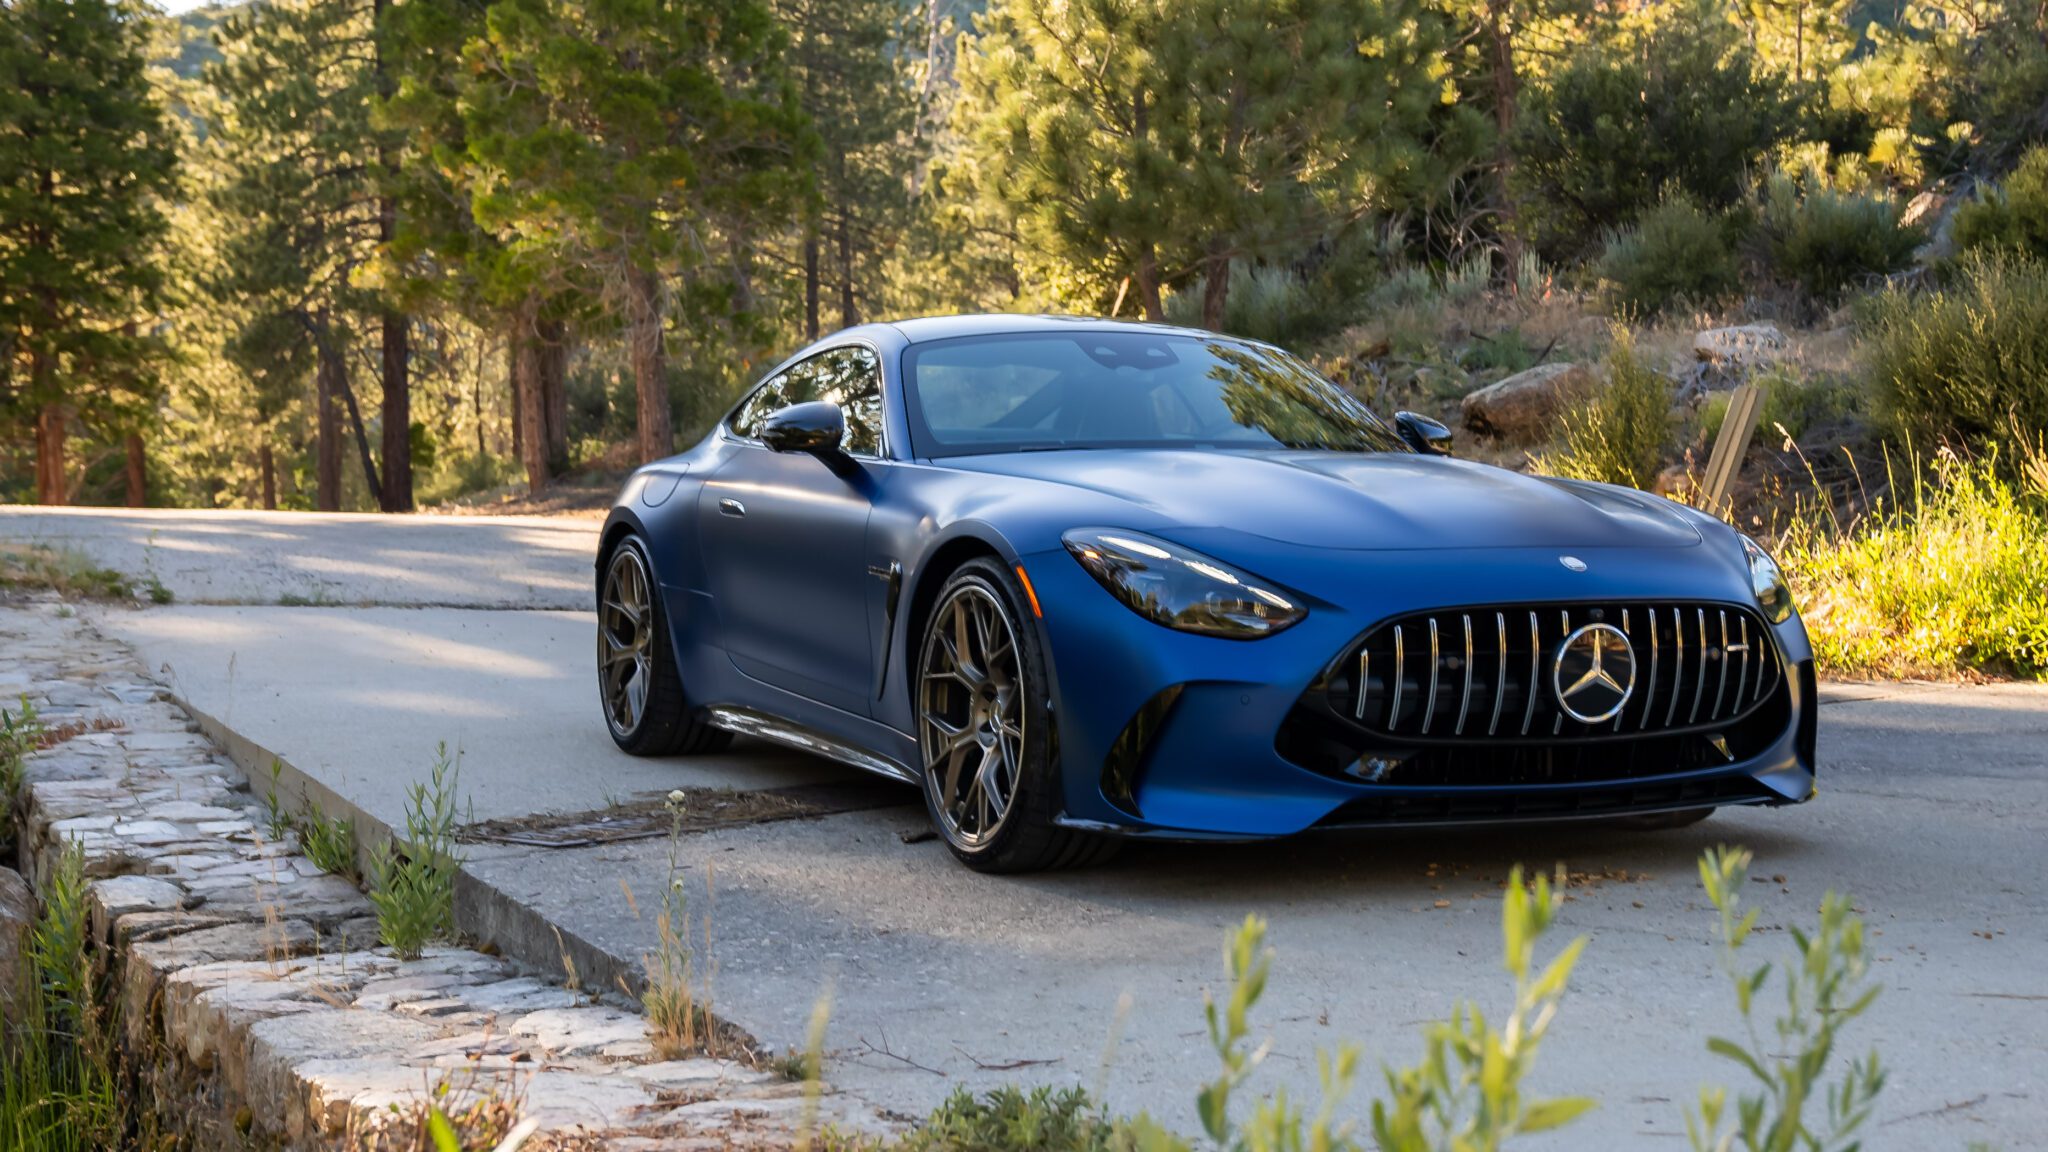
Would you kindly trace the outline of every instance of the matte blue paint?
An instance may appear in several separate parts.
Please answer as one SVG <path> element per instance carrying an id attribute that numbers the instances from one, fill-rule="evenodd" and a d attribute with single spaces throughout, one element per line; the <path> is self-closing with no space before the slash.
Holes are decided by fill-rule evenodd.
<path id="1" fill-rule="evenodd" d="M 774 714 L 914 770 L 918 760 L 908 681 L 920 638 L 910 608 L 946 577 L 929 560 L 961 541 L 1026 569 L 1045 613 L 1038 626 L 1050 660 L 1067 822 L 1139 835 L 1243 839 L 1293 833 L 1309 827 L 1347 801 L 1389 787 L 1339 780 L 1290 763 L 1273 748 L 1282 718 L 1328 662 L 1374 624 L 1396 614 L 1476 603 L 1675 598 L 1754 606 L 1740 537 L 1720 520 L 1630 489 L 1530 477 L 1470 462 L 1406 453 L 1104 449 L 914 459 L 904 412 L 900 357 L 912 343 L 979 333 L 1091 329 L 1208 334 L 1083 319 L 996 316 L 942 318 L 863 326 L 817 342 L 763 377 L 827 347 L 861 342 L 881 356 L 888 456 L 836 470 L 807 455 L 778 455 L 717 428 L 689 451 L 636 472 L 608 520 L 597 568 L 625 531 L 647 538 L 687 692 L 693 706 L 737 706 Z M 1113 526 L 1155 534 L 1242 568 L 1300 597 L 1308 618 L 1275 636 L 1246 642 L 1175 632 L 1134 614 L 1093 580 L 1060 544 L 1061 533 L 1078 526 Z M 1795 803 L 1813 792 L 1812 750 L 1795 737 L 1813 704 L 1797 671 L 1813 657 L 1798 615 L 1773 629 L 1793 707 L 1786 733 L 1760 757 L 1693 775 L 1749 775 Z M 1100 769 L 1120 730 L 1153 695 L 1177 683 L 1184 691 L 1147 757 L 1134 818 L 1102 795 Z M 901 566 L 895 601 L 883 572 Z M 744 518 L 720 512 L 727 499 L 744 504 Z M 1586 562 L 1582 573 L 1558 562 L 1565 552 Z"/>

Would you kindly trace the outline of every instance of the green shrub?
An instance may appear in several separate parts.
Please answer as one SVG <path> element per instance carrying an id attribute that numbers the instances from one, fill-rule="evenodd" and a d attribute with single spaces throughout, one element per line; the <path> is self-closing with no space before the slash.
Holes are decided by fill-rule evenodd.
<path id="1" fill-rule="evenodd" d="M 2037 146 L 2027 151 L 2016 169 L 2005 178 L 2001 185 L 1981 187 L 1977 198 L 1957 209 L 1953 221 L 1953 235 L 1958 252 L 2007 253 L 2048 261 L 2048 147 Z"/>
<path id="2" fill-rule="evenodd" d="M 1078 1088 L 1054 1089 L 1042 1086 L 1028 1091 L 1006 1086 L 978 1097 L 965 1089 L 958 1089 L 913 1133 L 891 1147 L 893 1152 L 1025 1152 L 1103 1152 L 1129 1146 L 1118 1138 L 1117 1128 L 1101 1114 L 1086 1092 Z"/>
<path id="3" fill-rule="evenodd" d="M 1562 263 L 1586 256 L 1607 230 L 1643 215 L 1672 189 L 1713 210 L 1732 206 L 1742 197 L 1748 173 L 1798 129 L 1798 109 L 1785 84 L 1762 68 L 1732 21 L 1698 15 L 1681 4 L 1634 45 L 1596 45 L 1578 49 L 1553 73 L 1549 83 L 1529 90 L 1516 123 L 1514 178 L 1523 190 L 1522 221 L 1546 259 Z"/>
<path id="4" fill-rule="evenodd" d="M 1661 469 L 1672 437 L 1670 417 L 1671 394 L 1669 380 L 1641 363 L 1627 330 L 1618 330 L 1606 361 L 1606 382 L 1588 399 L 1568 401 L 1560 420 L 1564 434 L 1563 451 L 1540 459 L 1539 468 L 1552 475 L 1649 489 Z"/>
<path id="5" fill-rule="evenodd" d="M 1830 376 L 1807 380 L 1782 366 L 1763 372 L 1754 382 L 1765 391 L 1757 424 L 1758 437 L 1785 437 L 1797 443 L 1808 431 L 1859 418 L 1865 412 L 1866 396 L 1862 387 L 1853 380 Z M 1716 438 L 1723 423 L 1731 393 L 1715 391 L 1700 409 L 1700 430 L 1708 444 Z"/>
<path id="6" fill-rule="evenodd" d="M 1919 229 L 1900 226 L 1901 208 L 1888 195 L 1847 192 L 1825 187 L 1801 190 L 1796 181 L 1780 176 L 1769 181 L 1761 212 L 1761 230 L 1772 271 L 1783 280 L 1796 284 L 1809 299 L 1826 306 L 1837 302 L 1848 292 L 1908 267 L 1924 236 Z"/>
<path id="7" fill-rule="evenodd" d="M 1854 526 L 1838 526 L 1830 515 L 1810 512 L 1792 520 L 1777 549 L 1795 589 L 1820 670 L 1838 675 L 1948 675 L 1977 670 L 2048 678 L 2048 515 L 2000 477 L 1994 461 L 1963 462 L 1950 457 L 1937 460 L 1932 475 L 1892 476 L 1891 490 L 1904 493 L 1903 500 L 1883 501 Z"/>
<path id="8" fill-rule="evenodd" d="M 1959 443 L 1979 448 L 2004 442 L 2014 430 L 2048 430 L 2048 266 L 2001 256 L 1963 258 L 1952 285 L 1923 295 L 1894 289 L 1873 301 L 1868 313 L 1872 383 L 1879 414 L 1894 431 L 1916 443 Z"/>
<path id="9" fill-rule="evenodd" d="M 408 791 L 405 841 L 380 844 L 371 854 L 371 901 L 377 913 L 381 941 L 402 959 L 417 959 L 427 944 L 454 936 L 454 883 L 462 859 L 455 846 L 456 788 L 458 773 L 443 744 L 428 782 L 413 784 Z"/>
<path id="10" fill-rule="evenodd" d="M 1312 342 L 1340 329 L 1352 314 L 1343 300 L 1289 268 L 1275 265 L 1250 266 L 1241 262 L 1232 266 L 1229 290 L 1225 300 L 1223 328 L 1227 333 L 1286 346 Z M 1167 321 L 1189 327 L 1202 327 L 1202 291 L 1199 283 L 1168 295 L 1164 302 Z"/>
<path id="11" fill-rule="evenodd" d="M 1610 303 L 1625 314 L 1651 315 L 1679 305 L 1710 305 L 1735 295 L 1740 289 L 1740 266 L 1727 218 L 1702 210 L 1693 199 L 1679 194 L 1648 211 L 1634 226 L 1611 234 L 1596 269 Z"/>
<path id="12" fill-rule="evenodd" d="M 20 699 L 19 709 L 14 712 L 0 707 L 0 846 L 11 844 L 14 837 L 14 813 L 21 800 L 26 756 L 36 748 L 45 731 L 34 706 L 24 694 Z"/>
<path id="13" fill-rule="evenodd" d="M 418 489 L 419 502 L 426 505 L 444 503 L 510 484 L 522 475 L 518 461 L 485 453 L 457 452 L 444 456 Z"/>

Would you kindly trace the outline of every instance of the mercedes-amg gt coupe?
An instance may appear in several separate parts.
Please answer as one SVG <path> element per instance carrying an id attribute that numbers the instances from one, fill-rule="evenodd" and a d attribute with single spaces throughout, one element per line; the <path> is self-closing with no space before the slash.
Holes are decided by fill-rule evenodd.
<path id="1" fill-rule="evenodd" d="M 1633 489 L 1533 476 L 1453 458 L 1446 428 L 1409 412 L 1388 423 L 1294 355 L 1260 342 L 1149 324 L 1003 314 L 858 326 L 814 343 L 774 369 L 694 449 L 638 469 L 616 498 L 596 557 L 599 698 L 614 741 L 633 755 L 706 754 L 739 733 L 791 746 L 917 786 L 944 841 L 972 869 L 1009 872 L 1098 862 L 1126 837 L 1240 841 L 1318 829 L 1603 818 L 1651 828 L 1692 822 L 1719 806 L 1797 804 L 1815 793 L 1815 686 L 1811 648 L 1779 567 L 1760 545 L 1711 516 Z"/>

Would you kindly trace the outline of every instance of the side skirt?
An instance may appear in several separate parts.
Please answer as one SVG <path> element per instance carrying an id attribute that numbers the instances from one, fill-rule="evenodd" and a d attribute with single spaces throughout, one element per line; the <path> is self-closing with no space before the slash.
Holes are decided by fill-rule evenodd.
<path id="1" fill-rule="evenodd" d="M 915 786 L 923 784 L 916 772 L 879 755 L 791 721 L 754 710 L 731 706 L 715 706 L 707 709 L 707 718 L 714 726 L 733 733 L 763 739 Z"/>

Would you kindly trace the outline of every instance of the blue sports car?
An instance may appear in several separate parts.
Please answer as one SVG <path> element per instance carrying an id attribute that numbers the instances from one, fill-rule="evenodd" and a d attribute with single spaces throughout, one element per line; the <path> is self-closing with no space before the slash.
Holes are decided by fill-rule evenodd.
<path id="1" fill-rule="evenodd" d="M 1607 818 L 1653 827 L 1690 823 L 1719 806 L 1800 803 L 1815 792 L 1815 687 L 1811 648 L 1778 567 L 1759 545 L 1718 520 L 1638 490 L 1530 476 L 1452 458 L 1442 425 L 1405 412 L 1388 424 L 1291 354 L 1257 342 L 1161 326 L 1066 318 L 975 316 L 863 325 L 819 341 L 771 371 L 697 447 L 636 471 L 611 510 L 597 555 L 599 688 L 612 738 L 633 755 L 707 753 L 739 733 L 784 743 L 918 786 L 943 839 L 970 868 L 1006 873 L 1100 861 L 1125 837 L 1238 840 L 1321 828 Z"/>

